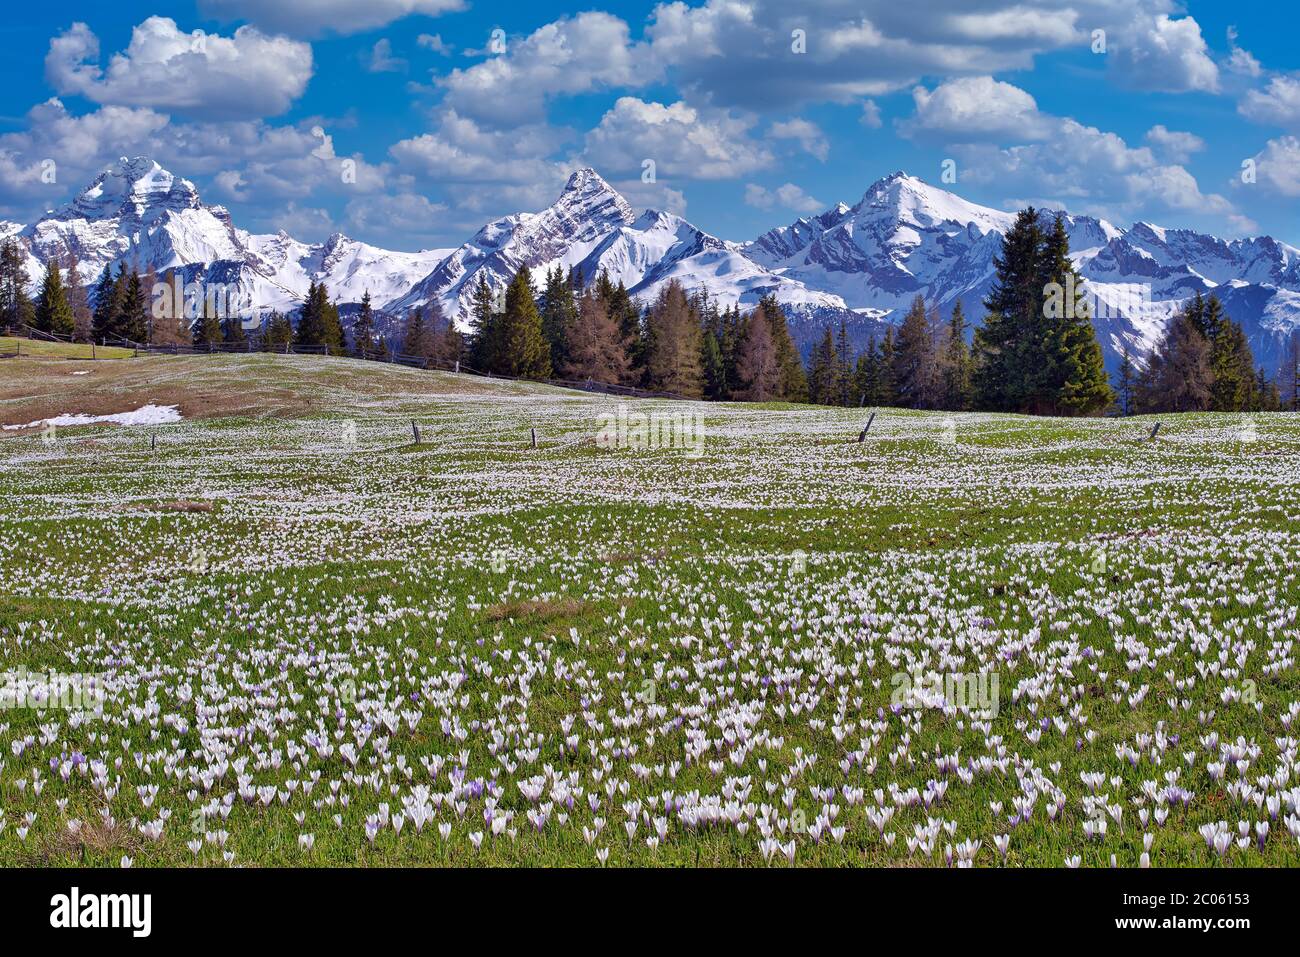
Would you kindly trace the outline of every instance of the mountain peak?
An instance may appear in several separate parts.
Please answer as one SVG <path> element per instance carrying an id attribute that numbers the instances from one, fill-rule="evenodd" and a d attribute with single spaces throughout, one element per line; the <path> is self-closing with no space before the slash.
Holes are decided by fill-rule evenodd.
<path id="1" fill-rule="evenodd" d="M 123 215 L 141 216 L 149 207 L 196 208 L 200 205 L 197 189 L 190 181 L 173 175 L 150 157 L 138 156 L 132 158 L 124 157 L 109 165 L 69 204 L 52 215 L 62 218 L 73 216 L 94 219 L 110 218 Z"/>
<path id="2" fill-rule="evenodd" d="M 571 215 L 608 221 L 618 221 L 624 224 L 630 224 L 636 219 L 630 206 L 622 196 L 592 168 L 585 167 L 574 170 L 552 209 L 562 208 Z"/>

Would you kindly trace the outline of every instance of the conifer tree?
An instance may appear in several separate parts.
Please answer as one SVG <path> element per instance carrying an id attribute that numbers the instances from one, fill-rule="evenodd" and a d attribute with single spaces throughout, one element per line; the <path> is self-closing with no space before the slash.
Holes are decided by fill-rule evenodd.
<path id="1" fill-rule="evenodd" d="M 578 315 L 570 327 L 573 333 L 564 366 L 560 370 L 567 378 L 611 384 L 621 383 L 628 374 L 629 360 L 620 329 L 608 312 L 606 302 L 594 290 L 583 293 L 577 301 Z"/>
<path id="2" fill-rule="evenodd" d="M 470 326 L 470 362 L 476 370 L 484 372 L 499 372 L 499 355 L 501 351 L 501 318 L 495 311 L 494 292 L 488 284 L 484 273 L 480 270 L 472 299 Z"/>
<path id="3" fill-rule="evenodd" d="M 31 325 L 35 318 L 35 307 L 26 293 L 27 281 L 25 258 L 17 241 L 10 237 L 0 244 L 0 327 L 12 325 Z"/>
<path id="4" fill-rule="evenodd" d="M 808 382 L 802 361 L 790 335 L 786 317 L 774 294 L 768 294 L 760 300 L 758 312 L 769 322 L 769 332 L 781 372 L 780 399 L 792 402 L 807 402 L 809 398 Z"/>
<path id="5" fill-rule="evenodd" d="M 263 350 L 280 352 L 293 341 L 293 329 L 288 317 L 276 310 L 271 312 L 266 322 L 265 330 L 262 340 Z"/>
<path id="6" fill-rule="evenodd" d="M 541 314 L 538 309 L 528 266 L 521 265 L 506 291 L 505 312 L 500 321 L 500 352 L 498 356 L 498 368 L 494 370 L 506 375 L 532 379 L 545 379 L 551 377 L 550 349 L 543 334 Z"/>
<path id="7" fill-rule="evenodd" d="M 764 306 L 761 301 L 757 308 L 745 319 L 738 349 L 736 372 L 738 389 L 733 390 L 733 397 L 745 401 L 765 402 L 780 399 L 784 381 L 784 372 L 777 349 L 772 337 L 772 324 L 764 314 Z"/>
<path id="8" fill-rule="evenodd" d="M 671 279 L 661 290 L 647 316 L 643 346 L 644 352 L 646 387 L 652 390 L 673 393 L 692 398 L 700 397 L 703 392 L 703 374 L 700 361 L 701 354 L 699 321 L 681 284 Z"/>
<path id="9" fill-rule="evenodd" d="M 92 335 L 92 317 L 86 288 L 80 276 L 78 259 L 74 251 L 69 251 L 65 264 L 66 280 L 65 287 L 67 300 L 73 315 L 74 339 L 79 342 L 89 342 Z"/>
<path id="10" fill-rule="evenodd" d="M 942 339 L 943 349 L 939 364 L 940 372 L 939 388 L 942 408 L 953 411 L 962 411 L 969 408 L 971 399 L 971 362 L 970 351 L 966 341 L 967 324 L 960 299 L 955 304 Z"/>
<path id="11" fill-rule="evenodd" d="M 895 379 L 895 335 L 893 327 L 889 325 L 882 340 L 878 360 L 879 373 L 877 393 L 877 404 L 890 407 L 898 406 L 900 401 Z"/>
<path id="12" fill-rule="evenodd" d="M 121 298 L 125 291 L 125 265 L 121 266 L 117 276 L 113 275 L 111 264 L 106 264 L 96 287 L 95 302 L 92 318 L 92 331 L 95 338 L 101 340 L 107 335 L 116 333 L 116 324 L 120 310 Z"/>
<path id="13" fill-rule="evenodd" d="M 569 363 L 571 346 L 570 341 L 575 335 L 573 328 L 578 318 L 578 310 L 570 277 L 566 277 L 558 264 L 547 275 L 547 281 L 542 300 L 542 329 L 550 351 L 552 369 L 565 369 Z"/>
<path id="14" fill-rule="evenodd" d="M 150 303 L 145 293 L 140 275 L 134 268 L 125 280 L 122 293 L 118 301 L 118 313 L 114 321 L 114 330 L 116 334 L 132 342 L 141 343 L 147 341 L 148 335 Z"/>
<path id="15" fill-rule="evenodd" d="M 1213 378 L 1210 363 L 1210 346 L 1202 332 L 1195 305 L 1184 308 L 1174 317 L 1164 339 L 1149 358 L 1147 368 L 1139 379 L 1136 395 L 1138 411 L 1142 413 L 1206 411 L 1213 400 Z"/>
<path id="16" fill-rule="evenodd" d="M 415 306 L 407 316 L 403 331 L 402 344 L 402 351 L 407 354 L 424 358 L 432 357 L 432 336 L 424 317 L 424 310 L 422 306 Z"/>
<path id="17" fill-rule="evenodd" d="M 34 311 L 34 327 L 42 331 L 62 336 L 71 336 L 74 331 L 74 319 L 71 307 L 68 303 L 59 268 L 56 259 L 47 260 L 44 278 Z"/>
<path id="18" fill-rule="evenodd" d="M 1282 407 L 1289 411 L 1300 411 L 1300 330 L 1292 332 L 1283 351 L 1283 357 L 1280 370 L 1279 381 L 1281 392 Z"/>
<path id="19" fill-rule="evenodd" d="M 224 338 L 221 321 L 217 314 L 215 303 L 210 299 L 205 297 L 201 305 L 201 312 L 193 327 L 193 344 L 196 349 L 208 349 L 222 342 Z"/>
<path id="20" fill-rule="evenodd" d="M 352 350 L 355 355 L 364 356 L 380 351 L 375 336 L 375 318 L 370 295 L 367 288 L 363 293 L 358 313 L 352 328 Z"/>
<path id="21" fill-rule="evenodd" d="M 899 328 L 894 346 L 893 363 L 893 377 L 899 405 L 910 408 L 926 408 L 930 406 L 935 384 L 934 340 L 925 301 L 921 295 L 916 295 Z"/>
<path id="22" fill-rule="evenodd" d="M 1117 373 L 1116 390 L 1118 406 L 1120 414 L 1126 417 L 1133 413 L 1133 399 L 1135 383 L 1135 369 L 1127 343 L 1124 344 L 1121 360 Z"/>

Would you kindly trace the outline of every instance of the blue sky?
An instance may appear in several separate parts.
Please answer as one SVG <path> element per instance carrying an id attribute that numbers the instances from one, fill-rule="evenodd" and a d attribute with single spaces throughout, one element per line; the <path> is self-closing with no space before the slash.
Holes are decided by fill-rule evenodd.
<path id="1" fill-rule="evenodd" d="M 469 0 L 213 0 L 174 4 L 129 2 L 111 5 L 75 2 L 10 10 L 5 34 L 6 79 L 0 110 L 0 217 L 25 223 L 72 197 L 107 161 L 142 152 L 198 183 L 205 200 L 228 205 L 237 224 L 260 232 L 281 227 L 307 241 L 338 231 L 399 250 L 456 245 L 493 217 L 547 205 L 575 166 L 593 165 L 638 207 L 669 208 L 723 238 L 744 239 L 840 201 L 852 203 L 880 176 L 900 168 L 985 205 L 1008 209 L 1030 202 L 1103 216 L 1123 225 L 1138 219 L 1233 236 L 1266 233 L 1300 246 L 1300 54 L 1289 4 L 1155 0 L 926 0 L 833 0 L 795 5 L 758 0 L 681 0 L 673 3 L 491 4 Z M 955 163 L 956 183 L 941 183 L 944 161 Z M 645 160 L 654 160 L 655 182 L 642 181 Z"/>

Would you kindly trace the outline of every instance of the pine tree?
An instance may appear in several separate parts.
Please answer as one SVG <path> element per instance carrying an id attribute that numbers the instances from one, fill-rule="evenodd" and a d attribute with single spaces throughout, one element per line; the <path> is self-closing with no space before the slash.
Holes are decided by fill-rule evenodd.
<path id="1" fill-rule="evenodd" d="M 222 323 L 222 334 L 223 340 L 226 344 L 237 347 L 247 347 L 247 341 L 242 321 L 239 316 L 229 316 Z"/>
<path id="2" fill-rule="evenodd" d="M 500 351 L 497 371 L 503 374 L 528 379 L 545 379 L 551 377 L 550 349 L 543 334 L 541 314 L 538 309 L 528 267 L 521 265 L 506 291 L 505 312 L 500 321 Z"/>
<path id="3" fill-rule="evenodd" d="M 107 335 L 116 333 L 116 324 L 120 309 L 121 298 L 125 291 L 125 265 L 121 266 L 117 276 L 113 275 L 111 264 L 106 264 L 96 287 L 94 310 L 92 316 L 92 324 L 93 336 L 100 341 Z"/>
<path id="4" fill-rule="evenodd" d="M 115 333 L 131 342 L 142 343 L 147 341 L 149 324 L 149 303 L 138 271 L 133 269 L 123 286 L 123 290 L 118 301 L 118 312 L 113 322 Z"/>
<path id="5" fill-rule="evenodd" d="M 824 405 L 839 405 L 838 358 L 831 329 L 828 325 L 824 330 L 822 338 L 811 354 L 807 378 L 810 401 L 815 404 Z"/>
<path id="6" fill-rule="evenodd" d="M 542 299 L 542 324 L 543 334 L 549 346 L 552 369 L 563 369 L 568 367 L 571 354 L 570 340 L 575 337 L 574 328 L 578 317 L 578 310 L 570 277 L 566 277 L 558 264 L 547 275 L 547 282 Z"/>
<path id="7" fill-rule="evenodd" d="M 768 322 L 770 335 L 781 371 L 780 399 L 791 402 L 806 402 L 810 399 L 807 379 L 802 361 L 790 335 L 786 317 L 774 294 L 768 294 L 760 300 L 759 311 Z"/>
<path id="8" fill-rule="evenodd" d="M 1269 379 L 1263 365 L 1257 369 L 1252 407 L 1252 411 L 1269 412 L 1275 412 L 1281 409 L 1281 396 L 1277 383 Z"/>
<path id="9" fill-rule="evenodd" d="M 478 372 L 500 372 L 501 336 L 501 319 L 495 311 L 494 294 L 481 269 L 472 298 L 469 351 L 471 364 Z"/>
<path id="10" fill-rule="evenodd" d="M 858 404 L 875 406 L 881 404 L 879 347 L 874 334 L 869 337 L 866 348 L 858 357 L 855 370 L 855 388 Z"/>
<path id="11" fill-rule="evenodd" d="M 1279 375 L 1283 408 L 1293 412 L 1300 411 L 1300 330 L 1292 332 L 1283 351 L 1283 357 Z"/>
<path id="12" fill-rule="evenodd" d="M 26 292 L 27 282 L 25 259 L 22 249 L 16 240 L 11 237 L 0 246 L 0 327 L 33 324 L 35 309 Z"/>
<path id="13" fill-rule="evenodd" d="M 42 331 L 62 336 L 71 336 L 74 330 L 74 316 L 67 300 L 57 261 L 52 258 L 47 261 L 43 283 L 35 306 L 34 327 Z"/>
<path id="14" fill-rule="evenodd" d="M 784 383 L 784 372 L 776 346 L 772 338 L 772 324 L 764 314 L 764 307 L 762 303 L 745 319 L 739 345 L 736 372 L 738 388 L 733 391 L 734 398 L 744 401 L 766 402 L 781 398 L 781 393 Z"/>
<path id="15" fill-rule="evenodd" d="M 934 339 L 924 297 L 917 295 L 900 325 L 894 346 L 893 363 L 893 377 L 898 401 L 904 408 L 929 408 L 935 389 Z"/>
<path id="16" fill-rule="evenodd" d="M 1133 411 L 1133 398 L 1135 383 L 1135 370 L 1127 343 L 1124 344 L 1121 360 L 1117 373 L 1116 391 L 1120 414 L 1126 417 L 1131 415 Z"/>
<path id="17" fill-rule="evenodd" d="M 375 321 L 370 295 L 367 288 L 363 293 L 358 313 L 352 328 L 352 348 L 353 354 L 363 357 L 380 351 L 375 338 Z"/>
<path id="18" fill-rule="evenodd" d="M 971 399 L 971 377 L 972 373 L 970 353 L 966 340 L 966 321 L 960 300 L 955 303 L 942 340 L 943 347 L 940 363 L 940 380 L 941 408 L 953 411 L 962 411 L 969 407 Z"/>
<path id="19" fill-rule="evenodd" d="M 994 259 L 995 280 L 984 304 L 987 314 L 983 325 L 975 334 L 973 387 L 976 408 L 992 411 L 1023 411 L 1034 389 L 1031 380 L 1037 358 L 1034 332 L 1039 322 L 1043 292 L 1040 281 L 1040 254 L 1043 238 L 1037 210 L 1030 206 L 1019 213 L 1012 227 L 1003 237 L 1001 254 Z"/>
<path id="20" fill-rule="evenodd" d="M 647 316 L 644 340 L 645 380 L 648 389 L 695 398 L 703 394 L 703 374 L 700 361 L 700 329 L 699 322 L 680 283 L 671 279 L 661 290 Z"/>
<path id="21" fill-rule="evenodd" d="M 415 306 L 408 315 L 404 327 L 402 341 L 402 351 L 407 354 L 424 358 L 429 358 L 432 353 L 432 334 L 425 322 L 423 306 Z"/>
<path id="22" fill-rule="evenodd" d="M 288 317 L 278 311 L 273 311 L 268 318 L 265 331 L 262 340 L 263 349 L 269 351 L 283 351 L 285 347 L 293 341 L 293 329 Z"/>
<path id="23" fill-rule="evenodd" d="M 608 384 L 618 384 L 626 378 L 630 362 L 620 329 L 608 312 L 606 304 L 593 290 L 583 294 L 577 301 L 578 316 L 569 327 L 573 333 L 568 348 L 568 356 L 561 370 L 566 377 L 578 380 L 588 380 Z"/>
<path id="24" fill-rule="evenodd" d="M 1248 411 L 1254 398 L 1255 382 L 1255 365 L 1251 349 L 1241 326 L 1224 315 L 1214 326 L 1214 336 L 1211 342 L 1211 368 L 1213 380 L 1211 409 L 1217 411 Z M 1213 294 L 1208 301 L 1217 307 L 1220 301 Z"/>
<path id="25" fill-rule="evenodd" d="M 725 367 L 717 331 L 706 328 L 701 333 L 701 366 L 704 378 L 704 398 L 714 401 L 722 401 L 728 396 L 728 386 Z"/>

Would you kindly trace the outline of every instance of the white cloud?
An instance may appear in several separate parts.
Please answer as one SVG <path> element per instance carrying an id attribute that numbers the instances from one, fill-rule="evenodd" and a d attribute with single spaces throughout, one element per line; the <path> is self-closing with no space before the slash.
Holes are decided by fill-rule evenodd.
<path id="1" fill-rule="evenodd" d="M 560 94 L 578 94 L 607 88 L 644 86 L 658 78 L 646 45 L 630 43 L 628 26 L 622 19 L 594 10 L 545 25 L 524 39 L 506 39 L 506 52 L 493 55 L 469 68 L 457 69 L 437 81 L 446 91 L 445 105 L 461 115 L 498 123 L 524 122 L 539 117 L 549 97 Z"/>
<path id="2" fill-rule="evenodd" d="M 408 65 L 406 60 L 393 57 L 391 42 L 388 38 L 380 38 L 371 49 L 367 69 L 371 72 L 377 73 L 386 72 L 401 72 L 406 70 Z"/>
<path id="3" fill-rule="evenodd" d="M 1035 140 L 1042 139 L 1051 134 L 1054 125 L 1049 118 L 1039 112 L 1034 98 L 1022 88 L 985 76 L 951 79 L 931 91 L 919 86 L 912 91 L 916 108 L 914 116 L 899 123 L 900 134 L 916 138 L 937 138 L 967 142 L 1013 138 Z"/>
<path id="4" fill-rule="evenodd" d="M 807 194 L 803 189 L 792 183 L 787 183 L 774 190 L 769 190 L 757 184 L 750 183 L 745 186 L 744 200 L 746 204 L 764 210 L 772 209 L 778 205 L 805 214 L 819 212 L 826 208 L 822 202 Z"/>
<path id="5" fill-rule="evenodd" d="M 1202 138 L 1189 132 L 1171 131 L 1162 124 L 1157 124 L 1148 131 L 1145 138 L 1162 155 L 1170 161 L 1179 164 L 1186 163 L 1192 154 L 1205 149 L 1206 143 Z"/>
<path id="6" fill-rule="evenodd" d="M 1275 125 L 1290 129 L 1300 129 L 1300 75 L 1278 75 L 1271 78 L 1265 90 L 1248 90 L 1238 105 L 1239 112 L 1252 121 L 1263 124 Z"/>
<path id="7" fill-rule="evenodd" d="M 453 51 L 453 47 L 445 42 L 439 34 L 432 34 L 422 33 L 417 38 L 417 44 L 422 48 L 427 49 L 441 55 L 450 55 Z"/>
<path id="8" fill-rule="evenodd" d="M 1258 183 L 1269 191 L 1290 198 L 1300 197 L 1300 139 L 1294 136 L 1285 136 L 1268 141 L 1264 150 L 1255 157 L 1257 166 Z"/>
<path id="9" fill-rule="evenodd" d="M 1236 28 L 1230 26 L 1227 31 L 1227 36 L 1231 51 L 1227 66 L 1232 72 L 1252 77 L 1259 77 L 1262 73 L 1261 63 L 1251 54 L 1237 44 L 1238 34 Z"/>
<path id="10" fill-rule="evenodd" d="M 872 129 L 877 129 L 881 128 L 882 124 L 881 112 L 877 104 L 872 99 L 868 99 L 863 102 L 862 111 L 859 121 L 863 126 Z"/>
<path id="11" fill-rule="evenodd" d="M 286 111 L 303 92 L 313 72 L 312 53 L 309 44 L 263 34 L 253 27 L 240 27 L 232 37 L 181 31 L 172 19 L 154 16 L 135 27 L 127 50 L 112 57 L 106 70 L 99 66 L 99 40 L 86 24 L 79 22 L 52 40 L 44 63 L 47 80 L 62 94 L 79 94 L 101 104 L 147 107 L 207 118 L 229 118 L 274 115 Z"/>
<path id="12" fill-rule="evenodd" d="M 1137 89 L 1177 93 L 1195 91 L 1215 93 L 1219 91 L 1219 70 L 1209 53 L 1198 22 L 1190 16 L 1178 20 L 1161 13 L 1154 18 L 1140 17 L 1113 37 L 1114 55 L 1122 77 Z"/>
<path id="13" fill-rule="evenodd" d="M 200 7 L 207 15 L 224 20 L 245 20 L 275 31 L 295 36 L 317 36 L 328 33 L 345 34 L 381 27 L 412 14 L 432 16 L 463 10 L 467 5 L 466 0 L 200 0 Z"/>
<path id="14" fill-rule="evenodd" d="M 594 166 L 621 174 L 642 169 L 643 160 L 650 159 L 655 162 L 657 175 L 695 179 L 726 179 L 740 176 L 771 165 L 774 159 L 767 147 L 748 136 L 754 119 L 731 116 L 728 112 L 699 110 L 681 102 L 666 105 L 622 96 L 586 136 L 585 155 Z"/>
<path id="15" fill-rule="evenodd" d="M 829 156 L 829 143 L 820 128 L 811 122 L 801 118 L 795 118 L 788 121 L 774 122 L 769 129 L 768 136 L 778 139 L 794 139 L 804 151 L 824 162 Z"/>
<path id="16" fill-rule="evenodd" d="M 425 195 L 410 193 L 353 199 L 346 207 L 346 216 L 350 229 L 371 243 L 392 241 L 398 244 L 406 242 L 408 237 L 431 236 L 438 233 L 447 210 L 446 204 L 433 202 Z"/>

